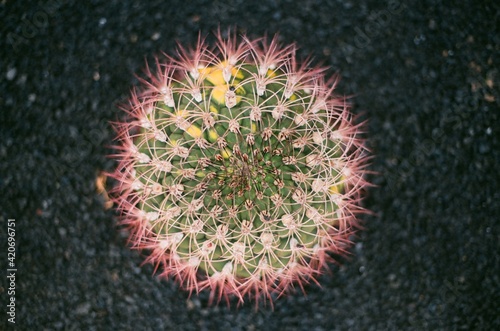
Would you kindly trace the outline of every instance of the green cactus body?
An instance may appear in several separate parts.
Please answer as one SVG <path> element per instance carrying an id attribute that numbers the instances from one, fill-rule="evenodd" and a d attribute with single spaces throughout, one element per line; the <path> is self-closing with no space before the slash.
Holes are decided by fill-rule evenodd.
<path id="1" fill-rule="evenodd" d="M 360 190 L 366 185 L 362 171 L 366 158 L 362 140 L 358 137 L 359 125 L 354 125 L 345 100 L 332 96 L 335 80 L 324 81 L 323 68 L 309 69 L 305 66 L 297 67 L 294 47 L 280 48 L 275 37 L 269 44 L 264 40 L 238 42 L 231 34 L 227 40 L 218 35 L 218 52 L 208 50 L 202 40 L 192 53 L 180 48 L 178 60 L 168 59 L 167 63 L 158 63 L 156 74 L 149 71 L 145 89 L 133 95 L 127 109 L 133 120 L 117 125 L 121 144 L 120 165 L 113 175 L 121 184 L 114 191 L 115 200 L 124 212 L 123 223 L 131 227 L 131 241 L 136 248 L 152 250 L 148 260 L 158 266 L 165 277 L 175 276 L 189 291 L 210 288 L 218 298 L 232 294 L 242 299 L 244 295 L 269 297 L 274 292 L 280 293 L 287 290 L 293 282 L 306 282 L 319 273 L 326 264 L 330 253 L 344 253 L 357 226 L 356 214 L 363 209 L 359 208 Z"/>

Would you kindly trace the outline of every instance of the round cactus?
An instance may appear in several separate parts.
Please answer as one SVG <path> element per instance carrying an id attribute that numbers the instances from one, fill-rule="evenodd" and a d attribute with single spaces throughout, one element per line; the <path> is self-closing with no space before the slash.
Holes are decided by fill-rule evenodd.
<path id="1" fill-rule="evenodd" d="M 295 45 L 282 47 L 275 36 L 270 42 L 265 38 L 253 40 L 230 33 L 225 39 L 219 31 L 215 47 L 210 49 L 201 37 L 194 49 L 179 48 L 175 57 L 166 56 L 164 60 L 157 59 L 155 70 L 146 69 L 147 78 L 141 79 L 142 87 L 133 91 L 129 103 L 122 108 L 130 115 L 128 121 L 115 123 L 118 134 L 119 165 L 112 175 L 119 183 L 113 190 L 113 199 L 122 214 L 121 222 L 130 228 L 130 243 L 135 248 L 149 251 L 147 262 L 153 263 L 162 276 L 175 278 L 189 291 L 211 290 L 211 299 L 218 300 L 233 295 L 242 300 L 246 296 L 272 300 L 272 293 L 280 295 L 296 284 L 302 286 L 322 272 L 335 255 L 345 254 L 352 236 L 359 227 L 356 215 L 364 211 L 360 205 L 361 191 L 367 184 L 364 177 L 367 154 L 359 133 L 362 123 L 357 123 L 344 98 L 334 96 L 337 78 L 325 79 L 325 68 L 309 67 L 310 61 L 298 64 Z"/>

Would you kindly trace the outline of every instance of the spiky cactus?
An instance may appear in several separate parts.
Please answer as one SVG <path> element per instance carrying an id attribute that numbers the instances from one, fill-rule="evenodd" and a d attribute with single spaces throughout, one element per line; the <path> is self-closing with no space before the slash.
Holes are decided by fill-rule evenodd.
<path id="1" fill-rule="evenodd" d="M 324 68 L 309 68 L 310 61 L 298 65 L 294 44 L 283 48 L 275 37 L 270 42 L 265 38 L 250 40 L 243 36 L 240 41 L 232 32 L 224 39 L 219 31 L 215 48 L 210 49 L 202 38 L 194 49 L 179 47 L 176 58 L 167 56 L 163 62 L 157 59 L 155 71 L 148 68 L 141 89 L 133 91 L 129 103 L 123 108 L 130 116 L 129 120 L 117 124 L 119 165 L 112 175 L 119 183 L 113 191 L 114 201 L 122 213 L 122 224 L 129 226 L 132 247 L 149 251 L 147 262 L 153 263 L 163 276 L 176 278 L 188 291 L 211 290 L 211 298 L 219 300 L 233 294 L 243 301 L 244 296 L 270 299 L 273 293 L 281 294 L 295 284 L 302 286 L 320 273 L 334 254 L 344 254 L 358 225 L 356 214 L 363 211 L 359 204 L 361 190 L 368 184 L 363 180 L 367 155 L 359 134 L 360 124 L 356 124 L 344 99 L 333 96 L 337 78 L 325 79 Z"/>

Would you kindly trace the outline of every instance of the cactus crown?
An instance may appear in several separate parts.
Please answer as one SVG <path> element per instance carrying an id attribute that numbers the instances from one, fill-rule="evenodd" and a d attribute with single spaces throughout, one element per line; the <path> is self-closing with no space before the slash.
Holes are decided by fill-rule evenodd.
<path id="1" fill-rule="evenodd" d="M 147 68 L 142 90 L 133 92 L 128 105 L 124 107 L 132 119 L 117 124 L 120 164 L 112 175 L 120 182 L 113 192 L 114 200 L 123 214 L 122 223 L 130 226 L 130 241 L 136 249 L 149 249 L 148 262 L 154 263 L 164 276 L 177 278 L 186 289 L 197 292 L 208 287 L 218 300 L 231 294 L 241 299 L 246 295 L 270 298 L 272 293 L 282 294 L 295 282 L 301 284 L 314 278 L 325 266 L 331 255 L 344 253 L 357 226 L 356 214 L 363 209 L 359 207 L 360 191 L 366 184 L 363 178 L 366 155 L 358 128 L 344 99 L 333 96 L 336 79 L 325 80 L 324 68 L 308 68 L 309 63 L 298 65 L 294 46 L 281 47 L 277 38 L 252 40 L 243 37 L 241 43 L 232 32 L 226 39 L 218 32 L 216 49 L 209 49 L 202 38 L 194 49 L 179 48 L 177 58 L 167 57 L 164 63 L 157 59 L 155 72 Z"/>

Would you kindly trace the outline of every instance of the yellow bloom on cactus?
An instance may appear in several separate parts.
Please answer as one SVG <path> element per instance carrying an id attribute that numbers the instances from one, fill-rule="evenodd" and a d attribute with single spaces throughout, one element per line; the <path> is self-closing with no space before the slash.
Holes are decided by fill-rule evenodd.
<path id="1" fill-rule="evenodd" d="M 190 136 L 194 138 L 198 138 L 202 136 L 202 132 L 200 128 L 197 126 L 193 124 L 186 129 L 186 131 Z"/>
<path id="2" fill-rule="evenodd" d="M 219 105 L 223 105 L 225 102 L 225 98 L 226 94 L 231 87 L 228 83 L 227 78 L 227 73 L 225 78 L 225 72 L 229 73 L 232 79 L 236 78 L 241 80 L 244 76 L 237 67 L 231 66 L 227 61 L 223 61 L 215 66 L 212 66 L 199 69 L 200 75 L 213 85 L 211 93 L 211 98 L 216 101 Z M 241 100 L 237 97 L 236 104 Z M 229 68 L 229 70 L 225 69 Z"/>

